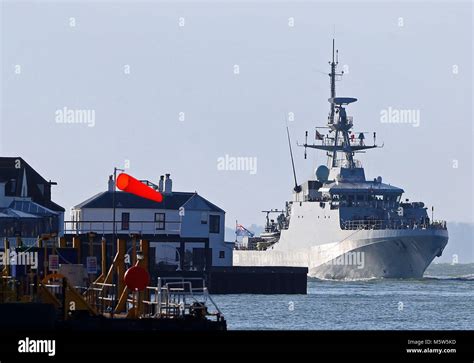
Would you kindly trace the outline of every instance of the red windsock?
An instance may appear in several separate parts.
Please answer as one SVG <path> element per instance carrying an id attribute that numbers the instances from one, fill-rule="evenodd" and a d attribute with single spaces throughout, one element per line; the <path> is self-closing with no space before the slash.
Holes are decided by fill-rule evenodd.
<path id="1" fill-rule="evenodd" d="M 161 193 L 144 184 L 138 180 L 131 176 L 125 173 L 121 173 L 117 178 L 117 183 L 116 181 L 117 188 L 126 192 L 148 199 L 158 202 L 162 202 L 163 198 Z"/>

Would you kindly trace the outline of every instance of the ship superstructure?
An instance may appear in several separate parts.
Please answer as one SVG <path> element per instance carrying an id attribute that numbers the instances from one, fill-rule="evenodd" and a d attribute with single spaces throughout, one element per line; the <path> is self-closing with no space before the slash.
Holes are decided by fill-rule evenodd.
<path id="1" fill-rule="evenodd" d="M 381 177 L 367 179 L 361 163 L 354 158 L 357 153 L 378 147 L 376 143 L 376 133 L 358 132 L 353 131 L 353 117 L 347 114 L 346 107 L 357 101 L 356 97 L 336 97 L 336 79 L 344 73 L 337 73 L 338 56 L 333 44 L 330 78 L 330 108 L 327 125 L 315 128 L 315 142 L 308 143 L 308 131 L 305 135 L 305 157 L 308 148 L 327 152 L 328 163 L 317 168 L 314 179 L 308 180 L 301 184 L 297 183 L 293 165 L 295 180 L 292 200 L 288 202 L 271 231 L 271 236 L 259 251 L 234 251 L 234 264 L 256 266 L 304 266 L 309 268 L 309 276 L 330 279 L 393 278 L 419 278 L 435 257 L 440 256 L 449 239 L 445 221 L 435 221 L 429 217 L 424 202 L 411 202 L 402 200 L 403 189 L 384 183 Z M 373 143 L 367 145 L 366 140 L 373 136 Z"/>

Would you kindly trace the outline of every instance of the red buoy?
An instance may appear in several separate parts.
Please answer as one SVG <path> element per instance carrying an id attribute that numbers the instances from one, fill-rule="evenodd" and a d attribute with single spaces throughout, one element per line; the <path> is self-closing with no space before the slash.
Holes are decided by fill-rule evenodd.
<path id="1" fill-rule="evenodd" d="M 117 178 L 117 183 L 116 181 L 117 188 L 126 192 L 148 199 L 158 202 L 162 202 L 163 198 L 161 193 L 148 186 L 131 176 L 125 173 L 121 173 Z"/>
<path id="2" fill-rule="evenodd" d="M 141 291 L 145 289 L 149 284 L 150 278 L 149 274 L 147 270 L 141 267 L 137 266 L 133 266 L 126 271 L 124 277 L 124 281 L 126 285 L 130 290 L 135 291 Z"/>

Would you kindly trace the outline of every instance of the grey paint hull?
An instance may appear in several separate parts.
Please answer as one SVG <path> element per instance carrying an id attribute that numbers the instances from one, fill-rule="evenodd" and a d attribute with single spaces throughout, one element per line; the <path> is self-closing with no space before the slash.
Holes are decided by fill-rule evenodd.
<path id="1" fill-rule="evenodd" d="M 426 269 L 436 256 L 440 256 L 448 241 L 448 234 L 446 230 L 425 230 L 423 231 L 387 231 L 373 234 L 367 238 L 348 240 L 341 242 L 315 246 L 295 251 L 270 250 L 266 251 L 234 251 L 234 265 L 249 266 L 299 266 L 308 267 L 309 276 L 324 279 L 340 279 L 345 280 L 379 278 L 421 278 Z"/>
<path id="2" fill-rule="evenodd" d="M 448 240 L 448 236 L 418 236 L 416 237 L 408 237 L 390 238 L 373 241 L 361 247 L 353 249 L 328 262 L 318 265 L 309 268 L 309 275 L 315 277 L 323 279 L 349 279 L 388 278 L 421 278 L 429 265 L 437 255 L 439 256 L 446 245 Z"/>

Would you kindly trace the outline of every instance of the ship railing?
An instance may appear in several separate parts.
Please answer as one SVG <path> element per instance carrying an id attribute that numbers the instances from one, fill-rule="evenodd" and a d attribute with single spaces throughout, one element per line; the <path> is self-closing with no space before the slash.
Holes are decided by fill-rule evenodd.
<path id="1" fill-rule="evenodd" d="M 435 229 L 442 229 L 446 230 L 447 228 L 447 222 L 444 220 L 435 220 L 430 224 L 430 228 Z"/>
<path id="2" fill-rule="evenodd" d="M 325 146 L 334 146 L 334 139 L 335 138 L 326 136 L 322 139 L 317 139 L 322 142 L 318 145 Z M 338 137 L 338 143 L 336 144 L 340 145 L 344 142 L 344 138 L 340 137 Z"/>
<path id="3" fill-rule="evenodd" d="M 115 232 L 113 227 L 114 223 L 113 221 L 93 220 L 95 221 L 64 221 L 64 234 L 80 234 L 92 232 L 100 234 L 110 234 L 115 233 L 119 234 L 124 233 L 130 234 L 131 233 L 135 233 L 151 235 L 170 234 L 180 234 L 181 230 L 181 221 L 134 221 L 124 222 L 119 220 L 115 222 Z"/>
<path id="4" fill-rule="evenodd" d="M 418 222 L 414 220 L 409 221 L 397 220 L 388 221 L 386 220 L 350 220 L 348 221 L 341 221 L 341 228 L 344 230 L 372 230 L 395 229 L 400 229 L 404 230 L 411 229 L 447 229 L 446 221 L 434 221 L 430 223 L 428 220 L 422 222 Z"/>
<path id="5" fill-rule="evenodd" d="M 365 141 L 363 138 L 362 140 L 357 137 L 353 134 L 351 134 L 355 137 L 351 137 L 350 136 L 349 141 L 350 146 L 361 146 L 365 145 Z M 322 142 L 318 145 L 325 146 L 334 146 L 334 138 L 332 137 L 327 137 L 327 136 L 322 139 L 317 139 Z M 338 137 L 338 140 L 337 145 L 342 145 L 344 142 L 344 138 L 342 137 Z"/>

